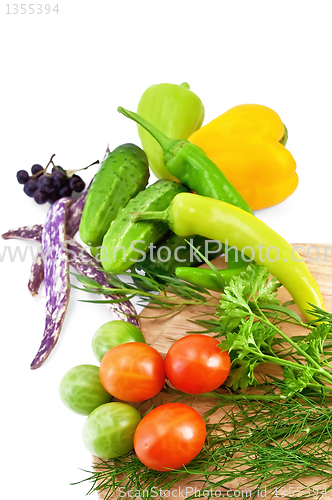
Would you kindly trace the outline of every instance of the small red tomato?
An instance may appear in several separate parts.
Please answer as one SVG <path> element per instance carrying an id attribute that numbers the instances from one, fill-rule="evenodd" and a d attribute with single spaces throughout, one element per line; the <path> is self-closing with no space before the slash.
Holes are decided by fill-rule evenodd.
<path id="1" fill-rule="evenodd" d="M 169 403 L 158 407 L 149 412 L 141 421 L 138 425 L 134 435 L 134 448 L 137 455 L 142 463 L 153 470 L 162 471 L 169 469 L 177 469 L 189 463 L 202 450 L 206 436 L 206 428 L 204 420 L 196 410 L 189 406 L 178 403 Z"/>
<path id="2" fill-rule="evenodd" d="M 161 391 L 165 382 L 165 364 L 164 360 L 158 351 L 146 344 L 135 342 L 131 342 L 115 346 L 106 353 L 101 360 L 99 372 L 101 383 L 106 390 L 115 397 L 126 402 L 140 402 L 151 398 Z"/>
<path id="3" fill-rule="evenodd" d="M 165 362 L 166 370 L 166 376 L 174 387 L 183 392 L 191 394 L 200 394 L 214 390 L 220 386 L 226 379 L 230 370 L 230 358 L 227 351 L 223 351 L 218 347 L 219 341 L 211 337 L 200 334 L 193 334 L 184 337 L 175 342 L 168 351 Z"/>

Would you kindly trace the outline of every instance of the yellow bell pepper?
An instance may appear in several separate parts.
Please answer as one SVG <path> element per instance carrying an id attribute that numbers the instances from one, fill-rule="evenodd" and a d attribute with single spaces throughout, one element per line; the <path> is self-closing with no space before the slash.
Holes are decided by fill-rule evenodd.
<path id="1" fill-rule="evenodd" d="M 253 210 L 263 209 L 277 204 L 283 201 L 294 192 L 298 184 L 295 161 L 291 154 L 280 142 L 284 138 L 285 128 L 278 114 L 269 108 L 261 105 L 247 104 L 234 107 L 229 110 L 192 134 L 188 140 L 203 149 L 210 159 L 215 163 L 228 179 L 238 190 Z"/>

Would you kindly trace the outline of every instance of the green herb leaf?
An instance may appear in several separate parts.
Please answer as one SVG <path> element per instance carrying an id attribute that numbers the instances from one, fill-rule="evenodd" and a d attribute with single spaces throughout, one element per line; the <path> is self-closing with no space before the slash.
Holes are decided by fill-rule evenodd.
<path id="1" fill-rule="evenodd" d="M 296 392 L 300 392 L 309 385 L 309 384 L 313 379 L 315 372 L 311 368 L 307 366 L 303 369 L 296 371 L 292 368 L 287 366 L 288 367 L 284 367 L 283 373 L 284 379 L 284 384 L 283 388 L 282 393 L 287 397 L 293 396 Z"/>
<path id="2" fill-rule="evenodd" d="M 265 309 L 271 306 L 275 306 L 281 304 L 277 297 L 277 290 L 280 285 L 275 278 L 270 279 L 269 271 L 263 266 L 250 264 L 246 270 L 239 275 L 233 277 L 230 281 L 229 285 L 225 287 L 224 292 L 221 296 L 220 305 L 218 309 L 221 323 L 226 326 L 229 331 L 231 331 L 238 327 L 242 320 L 252 313 L 252 309 L 263 302 Z"/>
<path id="3" fill-rule="evenodd" d="M 92 288 L 98 288 L 98 289 L 102 288 L 102 286 L 94 280 L 85 276 L 75 273 L 71 272 L 69 273 L 74 276 L 82 284 Z"/>
<path id="4" fill-rule="evenodd" d="M 265 303 L 275 304 L 279 304 L 280 302 L 277 298 L 277 291 L 281 284 L 277 282 L 277 278 L 273 277 L 270 281 L 270 275 L 268 271 L 264 266 L 254 265 L 249 265 L 246 271 L 247 276 L 245 280 L 250 291 L 249 299 L 256 299 L 256 301 L 263 301 L 263 299 Z"/>
<path id="5" fill-rule="evenodd" d="M 228 351 L 233 359 L 231 372 L 226 385 L 236 390 L 239 388 L 244 389 L 249 385 L 255 385 L 257 381 L 254 374 L 254 370 L 258 364 L 264 362 L 264 356 L 261 349 L 266 348 L 270 349 L 271 342 L 276 333 L 271 329 L 266 327 L 258 322 L 254 323 L 254 318 L 252 315 L 248 321 L 241 323 L 238 332 L 234 333 L 227 333 L 226 338 L 218 346 L 224 351 Z"/>
<path id="6" fill-rule="evenodd" d="M 253 385 L 257 385 L 257 381 L 254 374 L 254 370 L 257 363 L 238 359 L 237 358 L 236 363 L 232 364 L 231 370 L 229 375 L 226 381 L 226 386 L 236 391 L 240 389 L 241 390 L 245 390 L 248 386 Z"/>
<path id="7" fill-rule="evenodd" d="M 332 329 L 332 325 L 325 323 L 320 323 L 310 331 L 306 337 L 299 343 L 300 347 L 316 361 L 320 364 L 324 364 L 322 360 L 322 356 L 324 356 L 324 344 L 326 340 Z"/>

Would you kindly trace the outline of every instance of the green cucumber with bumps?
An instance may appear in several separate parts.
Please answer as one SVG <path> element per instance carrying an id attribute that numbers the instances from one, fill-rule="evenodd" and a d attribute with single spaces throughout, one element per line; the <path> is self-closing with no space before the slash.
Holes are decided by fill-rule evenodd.
<path id="1" fill-rule="evenodd" d="M 148 182 L 149 176 L 149 170 L 147 157 L 143 150 L 134 144 L 125 144 L 118 147 L 108 154 L 94 178 L 93 182 L 88 192 L 83 212 L 79 230 L 82 241 L 88 245 L 94 247 L 101 245 L 104 236 L 121 209 L 126 206 L 130 199 L 145 188 Z"/>
<path id="2" fill-rule="evenodd" d="M 131 214 L 136 212 L 153 211 L 162 211 L 166 209 L 174 197 L 180 193 L 189 191 L 186 187 L 177 182 L 166 180 L 160 180 L 139 193 L 136 197 L 131 199 L 124 209 L 123 208 L 111 225 L 103 240 L 100 259 L 102 265 L 105 270 L 114 274 L 121 274 L 128 270 L 137 260 L 141 259 L 148 249 L 150 244 L 154 244 L 161 240 L 169 231 L 167 223 L 160 221 L 142 221 L 134 222 L 132 218 Z"/>

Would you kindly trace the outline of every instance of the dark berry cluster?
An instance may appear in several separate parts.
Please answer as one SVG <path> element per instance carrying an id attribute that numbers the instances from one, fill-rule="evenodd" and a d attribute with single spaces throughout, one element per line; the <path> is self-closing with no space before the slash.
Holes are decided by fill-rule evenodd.
<path id="1" fill-rule="evenodd" d="M 59 166 L 53 166 L 51 174 L 45 172 L 45 170 L 40 164 L 34 164 L 31 169 L 31 177 L 26 170 L 21 170 L 17 172 L 17 179 L 20 184 L 24 184 L 24 191 L 27 196 L 33 197 L 37 204 L 43 204 L 47 202 L 53 203 L 60 198 L 67 196 L 71 196 L 73 191 L 80 192 L 84 189 L 85 185 L 84 181 L 78 175 L 74 175 L 68 178 L 66 171 Z"/>

